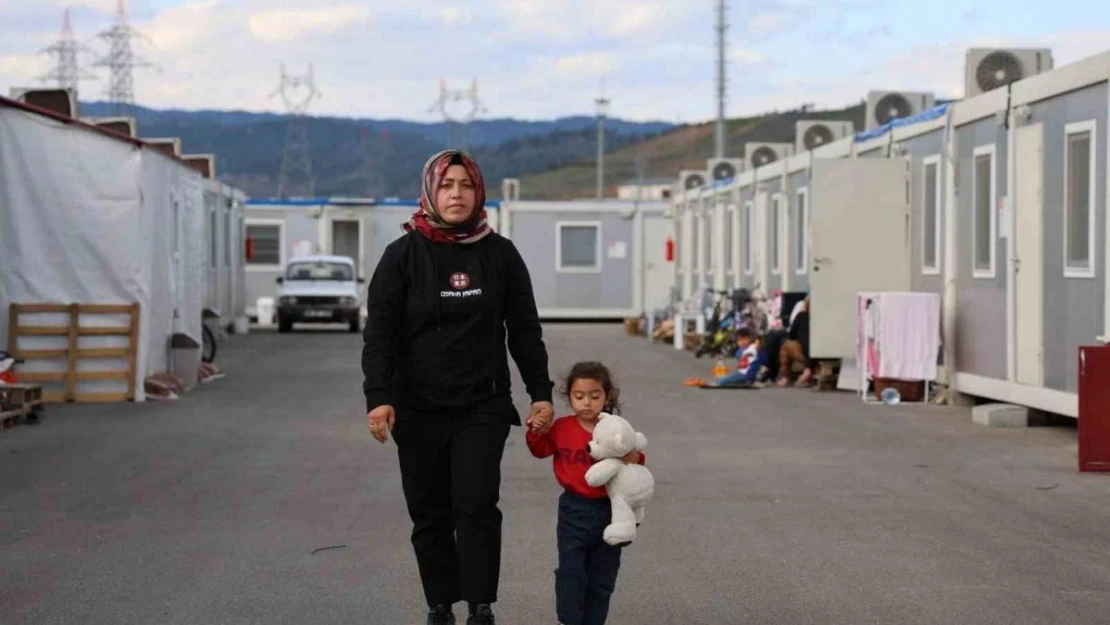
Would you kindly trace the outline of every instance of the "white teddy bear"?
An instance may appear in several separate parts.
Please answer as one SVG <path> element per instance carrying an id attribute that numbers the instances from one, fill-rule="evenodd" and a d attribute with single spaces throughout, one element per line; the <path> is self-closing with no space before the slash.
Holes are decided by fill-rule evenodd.
<path id="1" fill-rule="evenodd" d="M 647 442 L 643 434 L 635 431 L 631 424 L 620 416 L 602 412 L 593 431 L 592 439 L 588 446 L 588 453 L 597 462 L 590 467 L 585 476 L 587 483 L 593 487 L 605 486 L 612 505 L 611 523 L 604 529 L 603 538 L 607 544 L 624 546 L 630 544 L 636 537 L 637 529 L 644 517 L 644 508 L 653 495 L 654 481 L 651 472 L 642 465 L 622 462 L 621 458 L 634 450 L 645 450 Z"/>

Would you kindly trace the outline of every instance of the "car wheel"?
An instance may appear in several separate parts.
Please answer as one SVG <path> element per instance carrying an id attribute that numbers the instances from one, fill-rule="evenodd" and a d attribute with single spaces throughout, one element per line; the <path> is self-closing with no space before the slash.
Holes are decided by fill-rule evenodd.
<path id="1" fill-rule="evenodd" d="M 284 333 L 291 332 L 292 328 L 292 321 L 283 319 L 279 320 L 279 332 Z"/>
<path id="2" fill-rule="evenodd" d="M 349 333 L 356 333 L 361 330 L 361 326 L 360 319 L 356 317 L 355 319 L 350 320 L 349 325 Z"/>

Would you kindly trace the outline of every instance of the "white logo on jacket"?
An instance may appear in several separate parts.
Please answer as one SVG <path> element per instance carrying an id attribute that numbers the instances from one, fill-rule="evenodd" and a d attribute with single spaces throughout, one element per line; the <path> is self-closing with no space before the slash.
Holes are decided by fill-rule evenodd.
<path id="1" fill-rule="evenodd" d="M 477 288 L 465 291 L 449 291 L 445 290 L 440 292 L 441 298 L 462 298 L 474 296 L 478 296 L 482 294 L 482 288 Z"/>

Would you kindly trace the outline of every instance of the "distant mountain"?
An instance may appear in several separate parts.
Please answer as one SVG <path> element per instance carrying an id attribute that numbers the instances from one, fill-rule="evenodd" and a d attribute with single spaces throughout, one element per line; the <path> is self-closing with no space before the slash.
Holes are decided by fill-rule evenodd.
<path id="1" fill-rule="evenodd" d="M 614 197 L 617 185 L 633 183 L 639 176 L 638 160 L 642 162 L 644 179 L 676 179 L 681 169 L 703 169 L 714 152 L 714 122 L 677 127 L 668 132 L 608 151 L 605 159 L 606 197 Z M 796 110 L 728 120 L 726 127 L 726 157 L 744 157 L 744 144 L 751 142 L 794 142 L 795 123 L 800 120 L 835 120 L 852 121 L 857 132 L 865 128 L 865 105 L 861 103 L 844 109 L 826 110 Z M 596 158 L 592 155 L 579 162 L 522 176 L 520 184 L 520 198 L 534 200 L 559 200 L 594 197 L 596 192 Z"/>
<path id="2" fill-rule="evenodd" d="M 309 117 L 308 126 L 316 195 L 416 197 L 419 189 L 419 170 L 429 155 L 445 146 L 453 130 L 444 122 L 433 123 L 329 117 Z M 203 111 L 159 110 L 137 107 L 134 112 L 142 138 L 180 137 L 184 153 L 216 153 L 218 177 L 256 197 L 276 195 L 288 117 L 279 114 L 238 111 Z M 596 120 L 581 116 L 534 122 L 506 119 L 478 120 L 470 125 L 470 148 L 482 166 L 492 195 L 496 193 L 501 178 L 522 176 L 564 166 L 596 155 Z M 632 122 L 616 119 L 606 120 L 607 152 L 674 129 L 676 125 L 663 122 Z M 113 117 L 110 105 L 98 102 L 80 103 L 82 117 Z M 290 190 L 292 195 L 306 195 L 307 188 Z"/>

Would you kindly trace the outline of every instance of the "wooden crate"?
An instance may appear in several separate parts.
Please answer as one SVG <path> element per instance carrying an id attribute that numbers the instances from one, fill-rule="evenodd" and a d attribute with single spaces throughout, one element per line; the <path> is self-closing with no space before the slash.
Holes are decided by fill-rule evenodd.
<path id="1" fill-rule="evenodd" d="M 14 372 L 19 382 L 61 385 L 62 390 L 42 389 L 42 399 L 47 402 L 108 402 L 133 401 L 135 397 L 135 377 L 138 346 L 139 304 L 106 304 L 84 303 L 58 304 L 27 304 L 11 303 L 10 308 L 7 352 L 26 361 L 59 360 L 65 361 L 65 370 L 57 372 Z M 126 391 L 105 393 L 78 392 L 78 381 L 116 380 L 126 384 Z M 22 349 L 19 340 L 25 337 L 66 337 L 65 349 Z M 121 326 L 81 326 L 82 315 L 98 315 L 129 315 L 129 323 Z M 79 369 L 79 361 L 113 359 L 127 361 L 127 369 L 106 371 L 83 371 Z M 127 347 L 82 347 L 80 338 L 85 337 L 102 337 L 107 336 L 127 337 Z M 68 324 L 51 326 L 26 324 L 26 317 L 38 314 L 68 314 Z"/>

